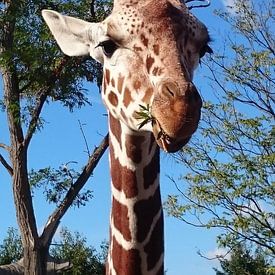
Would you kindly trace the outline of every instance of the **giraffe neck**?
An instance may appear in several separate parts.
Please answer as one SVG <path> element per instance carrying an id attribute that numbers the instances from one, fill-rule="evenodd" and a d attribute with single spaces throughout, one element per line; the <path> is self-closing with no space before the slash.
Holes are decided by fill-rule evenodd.
<path id="1" fill-rule="evenodd" d="M 107 274 L 118 275 L 163 275 L 163 255 L 164 251 L 163 244 L 163 216 L 159 184 L 159 149 L 151 133 L 141 134 L 132 132 L 122 123 L 109 115 L 110 141 L 110 153 L 112 200 L 112 205 L 110 223 L 110 244 L 107 268 Z"/>

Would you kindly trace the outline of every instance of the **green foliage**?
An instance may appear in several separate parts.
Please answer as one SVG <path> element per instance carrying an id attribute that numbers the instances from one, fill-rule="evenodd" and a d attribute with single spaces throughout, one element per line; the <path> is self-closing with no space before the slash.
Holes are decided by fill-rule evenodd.
<path id="1" fill-rule="evenodd" d="M 0 53 L 0 65 L 2 72 L 9 70 L 15 72 L 18 80 L 19 92 L 21 96 L 21 103 L 22 107 L 21 112 L 24 117 L 23 121 L 27 124 L 33 114 L 33 111 L 36 101 L 42 93 L 47 93 L 48 97 L 47 100 L 59 101 L 71 111 L 74 109 L 90 103 L 86 95 L 87 93 L 83 86 L 83 80 L 95 82 L 100 86 L 102 74 L 101 70 L 101 66 L 89 57 L 81 58 L 73 58 L 65 57 L 58 47 L 45 23 L 42 19 L 41 10 L 47 8 L 55 10 L 91 21 L 101 20 L 110 11 L 111 5 L 111 1 L 97 1 L 95 8 L 95 14 L 93 18 L 89 12 L 91 1 L 45 1 L 32 0 L 30 1 L 19 1 L 11 10 L 8 14 L 3 7 L 0 13 L 0 34 L 3 32 L 2 25 L 9 20 L 16 17 L 13 35 L 13 42 L 11 48 Z"/>
<path id="2" fill-rule="evenodd" d="M 233 250 L 230 255 L 230 259 L 219 259 L 221 265 L 222 271 L 215 269 L 217 275 L 241 275 L 239 274 L 246 275 L 269 275 L 272 268 L 269 264 L 267 260 L 265 259 L 265 255 L 258 249 L 253 256 L 251 251 L 241 245 L 237 245 Z"/>
<path id="3" fill-rule="evenodd" d="M 63 228 L 60 233 L 61 239 L 60 243 L 54 246 L 51 250 L 51 255 L 55 258 L 66 260 L 71 262 L 73 266 L 71 270 L 61 273 L 68 275 L 78 275 L 86 274 L 101 275 L 105 274 L 104 270 L 104 266 L 106 249 L 106 244 L 102 244 L 102 253 L 100 254 L 96 253 L 96 250 L 92 247 L 87 245 L 87 240 L 76 231 L 73 235 L 67 228 Z"/>
<path id="4" fill-rule="evenodd" d="M 78 275 L 86 274 L 101 275 L 105 274 L 104 271 L 104 267 L 108 249 L 108 244 L 105 242 L 103 242 L 100 248 L 100 253 L 97 252 L 93 247 L 88 245 L 85 237 L 84 237 L 78 232 L 71 233 L 67 228 L 62 228 L 60 235 L 60 241 L 54 245 L 52 247 L 50 251 L 51 256 L 57 259 L 64 261 L 68 261 L 73 264 L 73 268 L 71 270 L 61 273 L 64 275 Z M 19 235 L 17 230 L 13 228 L 9 228 L 7 233 L 7 237 L 3 241 L 3 242 L 0 246 L 0 265 L 9 264 L 17 261 L 22 258 L 23 254 L 22 242 Z"/>
<path id="5" fill-rule="evenodd" d="M 83 86 L 85 81 L 95 82 L 100 86 L 102 75 L 101 66 L 89 57 L 67 57 L 62 53 L 44 21 L 41 14 L 42 9 L 51 9 L 90 21 L 99 21 L 106 17 L 111 10 L 112 4 L 111 0 L 95 1 L 75 1 L 62 0 L 58 1 L 46 0 L 41 1 L 35 0 L 28 1 L 13 1 L 7 4 L 0 4 L 0 70 L 2 74 L 6 72 L 14 76 L 15 82 L 10 93 L 11 100 L 0 100 L 0 109 L 11 114 L 14 123 L 25 130 L 27 138 L 32 138 L 32 134 L 43 128 L 44 120 L 41 115 L 41 111 L 44 105 L 52 101 L 58 101 L 71 111 L 90 103 L 86 91 Z M 35 188 L 42 188 L 47 200 L 51 203 L 59 204 L 73 185 L 80 174 L 72 169 L 67 170 L 63 167 L 58 169 L 50 168 L 44 168 L 37 171 L 30 171 L 29 177 L 33 193 Z M 89 189 L 78 195 L 73 204 L 77 206 L 84 205 L 92 197 L 92 193 Z M 14 24 L 11 28 L 11 38 L 7 39 L 10 43 L 8 47 L 5 35 L 6 28 Z M 3 84 L 6 99 L 8 91 Z"/>
<path id="6" fill-rule="evenodd" d="M 272 3 L 244 0 L 236 1 L 236 15 L 227 17 L 225 13 L 218 13 L 229 24 L 238 38 L 235 42 L 231 37 L 226 41 L 228 58 L 223 54 L 219 54 L 206 64 L 210 73 L 211 87 L 215 92 L 215 98 L 211 101 L 205 102 L 200 127 L 200 136 L 195 137 L 175 158 L 187 168 L 189 172 L 181 178 L 188 183 L 188 188 L 183 188 L 177 183 L 180 195 L 169 196 L 165 205 L 169 214 L 197 226 L 209 228 L 218 227 L 224 230 L 218 238 L 218 243 L 222 246 L 234 247 L 239 241 L 246 241 L 262 247 L 269 256 L 274 257 L 275 253 L 274 207 L 275 187 L 275 142 L 274 127 L 275 82 L 274 67 L 275 57 L 274 44 L 275 38 L 271 28 L 274 17 L 270 12 Z M 191 213 L 195 219 L 186 220 L 186 213 Z"/>
<path id="7" fill-rule="evenodd" d="M 19 235 L 17 230 L 13 228 L 9 228 L 7 233 L 7 237 L 3 240 L 3 242 L 0 246 L 0 265 L 10 264 L 10 263 L 18 261 L 23 255 L 22 243 Z"/>
<path id="8" fill-rule="evenodd" d="M 49 203 L 60 204 L 64 197 L 68 192 L 69 190 L 74 188 L 74 182 L 78 179 L 80 174 L 73 169 L 69 168 L 67 163 L 67 165 L 63 165 L 63 167 L 59 167 L 59 169 L 54 169 L 49 167 L 47 168 L 41 169 L 37 171 L 32 170 L 29 174 L 29 181 L 33 191 L 37 190 L 38 188 L 42 188 L 47 200 Z M 87 201 L 93 197 L 91 190 L 84 190 L 76 196 L 76 198 L 71 206 L 84 206 Z"/>
<path id="9" fill-rule="evenodd" d="M 140 105 L 140 111 L 136 113 L 138 119 L 142 120 L 140 124 L 139 125 L 139 129 L 140 129 L 147 124 L 151 122 L 153 124 L 155 122 L 155 118 L 153 117 L 151 113 L 151 109 L 149 105 L 147 104 L 146 106 Z"/>
<path id="10" fill-rule="evenodd" d="M 71 111 L 90 103 L 84 85 L 85 81 L 96 82 L 99 87 L 102 77 L 101 66 L 89 57 L 77 57 L 73 58 L 66 56 L 61 52 L 49 30 L 42 18 L 41 13 L 42 9 L 53 9 L 66 14 L 91 21 L 98 21 L 107 15 L 111 7 L 111 1 L 101 0 L 96 1 L 44 0 L 40 1 L 36 0 L 25 1 L 19 0 L 0 2 L 0 71 L 3 82 L 3 91 L 0 96 L 0 110 L 7 113 L 7 123 L 10 140 L 5 144 L 1 142 L 1 150 L 6 150 L 10 158 L 10 163 L 0 154 L 1 162 L 12 176 L 15 206 L 24 245 L 25 272 L 29 274 L 39 273 L 45 273 L 43 264 L 37 257 L 32 257 L 36 251 L 48 249 L 48 246 L 60 220 L 72 204 L 78 206 L 83 205 L 93 196 L 90 190 L 79 193 L 81 189 L 87 181 L 94 168 L 92 165 L 81 173 L 65 167 L 56 169 L 50 168 L 44 168 L 38 171 L 31 171 L 28 178 L 28 151 L 33 135 L 43 127 L 44 121 L 41 115 L 44 106 L 52 101 L 57 101 Z M 31 199 L 35 188 L 43 188 L 47 200 L 52 203 L 56 203 L 59 208 L 53 213 L 54 218 L 48 221 L 45 230 L 47 234 L 38 237 L 35 221 L 35 216 Z M 87 164 L 96 164 L 102 154 L 98 154 L 99 158 L 95 156 L 94 163 L 91 155 Z M 105 150 L 104 145 L 101 152 Z M 32 264 L 26 263 L 32 261 Z"/>

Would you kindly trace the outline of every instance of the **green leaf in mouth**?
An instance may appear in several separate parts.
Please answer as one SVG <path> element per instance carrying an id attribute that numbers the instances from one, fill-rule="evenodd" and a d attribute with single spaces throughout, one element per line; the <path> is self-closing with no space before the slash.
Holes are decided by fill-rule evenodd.
<path id="1" fill-rule="evenodd" d="M 146 106 L 140 105 L 139 104 L 140 110 L 139 112 L 136 112 L 137 116 L 137 119 L 143 120 L 142 121 L 138 126 L 139 126 L 138 129 L 140 129 L 147 124 L 151 122 L 153 124 L 155 121 L 155 119 L 151 113 L 151 108 L 148 103 Z"/>

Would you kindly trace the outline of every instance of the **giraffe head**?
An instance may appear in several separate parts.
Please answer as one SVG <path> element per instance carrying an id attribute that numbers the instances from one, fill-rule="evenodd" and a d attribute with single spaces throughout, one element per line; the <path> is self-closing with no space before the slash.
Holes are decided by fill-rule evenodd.
<path id="1" fill-rule="evenodd" d="M 157 144 L 164 150 L 170 152 L 176 151 L 186 144 L 197 128 L 199 121 L 202 102 L 199 94 L 192 81 L 193 73 L 201 57 L 207 52 L 211 52 L 208 43 L 210 39 L 206 27 L 191 14 L 186 7 L 177 0 L 145 0 L 141 1 L 135 0 L 115 0 L 113 10 L 110 16 L 100 23 L 91 23 L 78 19 L 62 15 L 54 11 L 44 10 L 43 16 L 63 52 L 69 56 L 89 55 L 103 64 L 103 75 L 102 93 L 103 99 L 111 115 L 125 124 L 133 131 L 153 131 Z M 147 106 L 151 122 L 140 127 L 142 120 L 140 116 L 142 107 Z"/>

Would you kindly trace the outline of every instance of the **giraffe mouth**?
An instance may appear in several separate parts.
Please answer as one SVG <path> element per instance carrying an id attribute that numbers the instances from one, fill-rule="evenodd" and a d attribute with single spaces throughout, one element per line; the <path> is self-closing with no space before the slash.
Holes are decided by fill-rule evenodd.
<path id="1" fill-rule="evenodd" d="M 181 140 L 180 141 L 176 139 L 169 136 L 163 129 L 158 121 L 159 120 L 154 119 L 153 124 L 152 122 L 153 128 L 153 132 L 157 143 L 165 152 L 170 153 L 176 152 L 182 148 L 185 144 L 187 144 L 191 137 L 188 137 Z"/>
<path id="2" fill-rule="evenodd" d="M 170 135 L 164 130 L 159 121 L 152 113 L 151 107 L 149 105 L 145 106 L 140 105 L 141 111 L 137 112 L 136 113 L 136 118 L 138 119 L 142 119 L 143 121 L 138 125 L 138 129 L 140 129 L 144 126 L 149 123 L 151 123 L 153 132 L 156 142 L 161 149 L 168 153 L 173 153 L 179 151 L 183 146 L 187 144 L 190 139 L 192 135 L 186 135 L 182 138 L 175 138 Z"/>
<path id="3" fill-rule="evenodd" d="M 156 121 L 155 124 L 156 126 L 154 127 L 153 125 L 153 128 L 155 135 L 157 143 L 160 143 L 161 146 L 165 152 L 168 152 L 168 148 L 170 144 L 172 144 L 173 141 L 171 137 L 163 130 L 158 121 Z"/>

